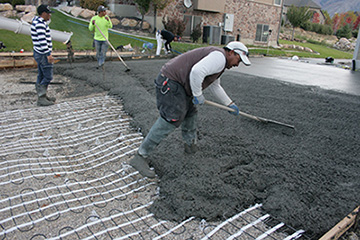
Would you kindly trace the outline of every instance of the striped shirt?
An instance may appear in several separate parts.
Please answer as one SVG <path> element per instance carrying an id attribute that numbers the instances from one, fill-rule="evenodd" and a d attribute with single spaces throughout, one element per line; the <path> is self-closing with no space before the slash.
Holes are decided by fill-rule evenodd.
<path id="1" fill-rule="evenodd" d="M 47 56 L 51 54 L 52 50 L 52 42 L 51 38 L 50 29 L 48 25 L 45 22 L 43 18 L 36 16 L 35 16 L 32 21 L 31 28 L 31 36 L 33 44 L 33 49 L 37 52 L 41 54 L 46 54 Z"/>

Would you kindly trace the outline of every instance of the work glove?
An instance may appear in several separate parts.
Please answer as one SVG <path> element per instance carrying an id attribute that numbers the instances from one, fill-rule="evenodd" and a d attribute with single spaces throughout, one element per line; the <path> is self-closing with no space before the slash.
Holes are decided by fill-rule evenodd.
<path id="1" fill-rule="evenodd" d="M 202 93 L 200 96 L 194 96 L 192 102 L 196 105 L 203 105 L 205 101 L 205 98 Z"/>
<path id="2" fill-rule="evenodd" d="M 235 103 L 231 103 L 228 107 L 233 109 L 236 111 L 229 111 L 229 113 L 237 116 L 238 114 L 239 116 L 239 109 Z"/>
<path id="3" fill-rule="evenodd" d="M 95 25 L 95 20 L 94 21 L 93 19 L 92 24 Z"/>
<path id="4" fill-rule="evenodd" d="M 110 20 L 108 16 L 105 16 L 105 18 L 107 21 L 111 21 Z"/>

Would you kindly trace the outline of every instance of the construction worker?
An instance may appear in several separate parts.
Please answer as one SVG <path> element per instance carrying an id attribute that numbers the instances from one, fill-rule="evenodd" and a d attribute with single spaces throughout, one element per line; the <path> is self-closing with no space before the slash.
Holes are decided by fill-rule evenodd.
<path id="1" fill-rule="evenodd" d="M 52 55 L 52 41 L 50 33 L 50 29 L 46 22 L 50 20 L 52 11 L 50 9 L 47 5 L 39 5 L 37 9 L 38 16 L 35 16 L 32 21 L 31 28 L 31 36 L 33 44 L 33 54 L 34 58 L 37 63 L 38 67 L 38 73 L 37 80 L 35 86 L 38 97 L 37 104 L 39 106 L 46 106 L 53 105 L 56 99 L 52 97 L 47 96 L 47 90 L 48 86 L 53 78 L 53 67 L 54 59 Z"/>
<path id="2" fill-rule="evenodd" d="M 160 30 L 156 31 L 157 46 L 156 55 L 159 56 L 162 48 L 163 43 L 164 43 L 165 49 L 165 54 L 170 54 L 172 50 L 170 43 L 173 41 L 179 41 L 180 39 L 180 37 L 175 35 L 169 31 L 165 30 Z"/>
<path id="3" fill-rule="evenodd" d="M 107 41 L 109 37 L 108 29 L 113 27 L 112 23 L 110 19 L 106 14 L 106 10 L 107 10 L 104 6 L 100 5 L 97 10 L 97 15 L 91 18 L 90 22 L 88 27 L 90 31 L 94 32 L 94 40 L 96 51 L 97 64 L 97 68 L 99 68 L 103 66 L 105 62 L 107 49 L 108 49 L 108 45 Z M 106 39 L 104 37 L 105 35 Z"/>
<path id="4" fill-rule="evenodd" d="M 155 172 L 149 168 L 149 156 L 154 149 L 159 145 L 161 141 L 177 128 L 181 125 L 185 153 L 190 154 L 197 152 L 197 138 L 196 134 L 197 124 L 197 106 L 204 104 L 205 100 L 203 93 L 203 89 L 208 89 L 212 92 L 219 102 L 235 110 L 231 114 L 238 115 L 239 111 L 238 107 L 230 98 L 220 84 L 220 77 L 225 70 L 233 67 L 237 67 L 241 62 L 248 66 L 251 64 L 248 58 L 248 49 L 242 42 L 234 41 L 229 43 L 223 48 L 214 47 L 212 46 L 195 49 L 178 56 L 172 59 L 162 67 L 160 73 L 155 81 L 156 89 L 157 107 L 159 111 L 160 115 L 141 144 L 134 158 L 130 160 L 130 165 L 134 167 L 143 177 L 155 178 Z"/>

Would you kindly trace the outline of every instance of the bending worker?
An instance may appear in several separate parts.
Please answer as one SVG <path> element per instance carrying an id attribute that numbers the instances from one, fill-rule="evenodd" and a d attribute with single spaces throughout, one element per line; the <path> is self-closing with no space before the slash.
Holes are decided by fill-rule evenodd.
<path id="1" fill-rule="evenodd" d="M 197 127 L 197 105 L 202 105 L 206 101 L 202 91 L 209 88 L 219 102 L 235 110 L 230 114 L 239 115 L 239 109 L 226 93 L 220 84 L 220 77 L 225 70 L 233 67 L 237 67 L 241 62 L 248 66 L 251 64 L 248 58 L 248 48 L 241 42 L 234 41 L 229 43 L 223 48 L 214 47 L 212 46 L 195 49 L 178 56 L 172 59 L 163 66 L 155 82 L 156 88 L 157 107 L 159 111 L 160 115 L 141 144 L 134 158 L 130 160 L 130 165 L 134 167 L 143 177 L 155 178 L 155 172 L 149 168 L 149 156 L 152 152 L 160 143 L 165 138 L 178 127 L 181 125 L 185 153 L 191 154 L 196 152 L 197 148 L 197 137 L 196 133 Z"/>
<path id="2" fill-rule="evenodd" d="M 98 68 L 103 66 L 105 62 L 107 49 L 108 49 L 108 44 L 106 40 L 109 39 L 109 36 L 108 29 L 113 27 L 112 23 L 110 19 L 106 14 L 106 10 L 107 10 L 104 6 L 100 5 L 97 11 L 98 15 L 95 16 L 91 18 L 88 29 L 89 28 L 90 31 L 94 31 L 94 40 L 96 51 L 96 56 L 98 64 L 97 67 Z M 101 32 L 102 32 L 105 35 L 106 39 L 102 36 Z M 100 28 L 98 29 L 95 25 L 95 24 Z M 100 29 L 101 31 L 100 33 L 99 29 Z"/>
<path id="3" fill-rule="evenodd" d="M 156 33 L 157 45 L 156 56 L 160 55 L 161 50 L 163 42 L 164 42 L 165 50 L 165 54 L 170 54 L 172 50 L 170 43 L 173 41 L 177 41 L 180 40 L 180 37 L 175 35 L 169 31 L 165 30 L 158 30 Z"/>

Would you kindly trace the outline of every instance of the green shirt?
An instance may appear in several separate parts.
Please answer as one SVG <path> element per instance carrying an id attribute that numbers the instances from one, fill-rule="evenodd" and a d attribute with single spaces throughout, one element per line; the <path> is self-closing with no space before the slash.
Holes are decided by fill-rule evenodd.
<path id="1" fill-rule="evenodd" d="M 91 23 L 95 20 L 96 25 L 100 28 L 101 32 L 105 35 L 108 40 L 108 29 L 113 27 L 112 23 L 109 17 L 109 21 L 105 18 L 106 16 L 102 17 L 100 17 L 97 15 L 93 17 L 92 17 L 89 24 L 89 27 L 88 27 L 90 31 L 94 31 L 94 39 L 100 41 L 106 41 L 106 40 L 99 31 L 97 27 Z"/>

